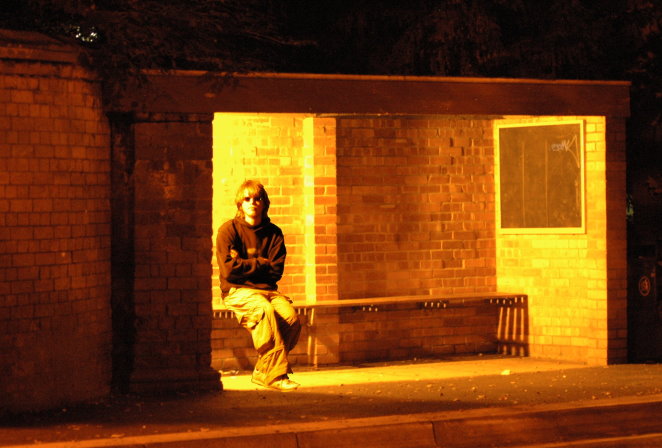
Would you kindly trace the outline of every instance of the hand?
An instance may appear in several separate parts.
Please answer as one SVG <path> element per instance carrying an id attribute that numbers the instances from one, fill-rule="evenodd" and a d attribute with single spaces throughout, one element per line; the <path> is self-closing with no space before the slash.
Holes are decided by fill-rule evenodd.
<path id="1" fill-rule="evenodd" d="M 234 249 L 231 249 L 230 251 L 230 255 L 233 259 L 238 257 L 239 256 L 238 252 Z"/>

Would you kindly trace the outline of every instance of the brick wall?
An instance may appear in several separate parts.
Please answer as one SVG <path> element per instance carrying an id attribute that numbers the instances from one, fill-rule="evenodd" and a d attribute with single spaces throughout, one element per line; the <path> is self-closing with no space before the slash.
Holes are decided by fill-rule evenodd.
<path id="1" fill-rule="evenodd" d="M 304 121 L 304 200 L 306 231 L 305 259 L 306 265 L 306 303 L 312 303 L 338 299 L 339 290 L 338 273 L 338 243 L 337 238 L 338 226 L 337 153 L 337 119 L 329 117 L 307 117 Z"/>
<path id="2" fill-rule="evenodd" d="M 452 308 L 422 308 L 415 303 L 381 307 L 375 311 L 365 310 L 341 309 L 340 315 L 339 350 L 341 362 L 359 362 L 385 360 L 400 360 L 442 357 L 448 355 L 494 353 L 498 350 L 496 338 L 498 322 L 497 318 L 498 308 L 489 304 Z M 320 329 L 321 334 L 326 333 Z"/>
<path id="3" fill-rule="evenodd" d="M 615 165 L 607 163 L 606 124 L 604 117 L 579 117 L 585 120 L 586 233 L 571 234 L 499 235 L 497 239 L 497 276 L 500 290 L 516 290 L 529 294 L 530 335 L 529 339 L 531 356 L 570 360 L 601 364 L 625 360 L 626 321 L 623 308 L 625 301 L 625 233 L 624 164 Z M 609 150 L 620 154 L 624 147 L 624 134 L 622 128 L 616 127 Z M 617 188 L 608 196 L 606 184 L 607 172 L 615 170 Z M 619 263 L 619 271 L 607 272 L 611 252 L 615 263 Z M 511 122 L 537 122 L 542 118 L 512 118 Z M 607 221 L 609 209 L 616 215 L 610 228 Z M 607 318 L 610 311 L 616 315 L 611 328 Z M 608 357 L 608 344 L 612 344 L 612 355 Z M 575 117 L 556 117 L 557 120 L 579 118 Z M 615 237 L 608 239 L 609 228 Z M 610 291 L 612 282 L 617 286 Z M 617 189 L 622 193 L 613 196 Z M 545 117 L 546 122 L 554 117 Z"/>
<path id="4" fill-rule="evenodd" d="M 606 220 L 605 241 L 607 254 L 606 259 L 607 280 L 606 313 L 607 331 L 600 336 L 605 339 L 594 345 L 592 357 L 599 363 L 619 363 L 628 361 L 628 282 L 627 275 L 628 271 L 627 256 L 628 249 L 626 213 L 626 208 L 622 205 L 627 203 L 626 194 L 626 120 L 606 119 L 605 124 L 605 190 L 605 208 Z M 596 142 L 597 148 L 602 148 L 600 142 Z M 630 344 L 634 339 L 630 338 Z"/>
<path id="5" fill-rule="evenodd" d="M 214 244 L 217 230 L 222 224 L 236 215 L 235 195 L 238 187 L 246 179 L 257 179 L 265 185 L 271 202 L 269 213 L 271 220 L 283 230 L 288 253 L 285 273 L 278 285 L 284 293 L 298 300 L 305 300 L 304 220 L 303 167 L 303 117 L 287 115 L 264 115 L 216 114 L 214 121 Z M 217 308 L 220 302 L 217 261 L 214 254 L 214 300 Z"/>
<path id="6" fill-rule="evenodd" d="M 146 114 L 137 116 L 133 128 L 133 139 L 135 143 L 135 164 L 132 176 L 135 190 L 134 214 L 135 278 L 133 287 L 135 322 L 134 364 L 129 387 L 134 391 L 197 388 L 218 389 L 218 377 L 209 367 L 211 360 L 210 336 L 211 332 L 211 264 L 212 134 L 212 114 Z"/>
<path id="7" fill-rule="evenodd" d="M 237 188 L 245 179 L 257 179 L 265 185 L 271 201 L 269 215 L 273 222 L 283 230 L 288 254 L 284 275 L 279 284 L 279 289 L 298 303 L 336 298 L 335 187 L 335 120 L 307 117 L 302 115 L 262 114 L 255 115 L 237 114 L 216 114 L 214 121 L 214 187 L 213 242 L 220 224 L 235 216 L 236 208 L 234 201 Z M 220 295 L 217 260 L 213 255 L 214 307 L 220 307 Z"/>
<path id="8" fill-rule="evenodd" d="M 495 291 L 496 285 L 492 120 L 454 117 L 350 117 L 338 119 L 337 141 L 338 163 L 338 212 L 339 298 L 353 298 L 432 293 L 450 293 Z"/>
<path id="9" fill-rule="evenodd" d="M 233 105 L 205 92 L 203 103 L 172 101 L 162 113 L 118 111 L 110 127 L 102 110 L 97 82 L 78 66 L 76 52 L 42 36 L 4 31 L 0 35 L 0 393 L 0 411 L 39 410 L 107 395 L 111 381 L 111 354 L 135 389 L 218 388 L 218 376 L 209 363 L 251 352 L 246 333 L 231 319 L 212 321 L 212 235 L 220 223 L 234 215 L 233 196 L 238 183 L 251 176 L 265 182 L 272 197 L 271 217 L 285 232 L 290 256 L 281 288 L 300 303 L 349 298 L 428 293 L 488 292 L 498 288 L 529 294 L 529 315 L 524 310 L 420 310 L 401 305 L 378 313 L 332 310 L 302 316 L 308 325 L 293 360 L 321 364 L 437 353 L 462 353 L 493 348 L 513 322 L 520 322 L 517 342 L 530 333 L 530 355 L 602 363 L 626 360 L 625 120 L 581 116 L 586 122 L 586 233 L 571 235 L 502 235 L 495 232 L 494 151 L 491 116 L 319 116 L 284 114 L 226 115 L 212 154 L 212 110 L 225 110 Z M 126 308 L 111 318 L 111 305 Z M 213 356 L 210 342 L 227 358 Z M 529 97 L 516 108 L 531 109 Z M 283 107 L 275 98 L 266 110 Z M 311 110 L 295 100 L 287 105 Z M 544 117 L 509 117 L 533 121 Z M 620 106 L 606 110 L 624 114 Z M 111 202 L 116 225 L 111 226 Z M 116 270 L 111 291 L 111 271 Z"/>
<path id="10" fill-rule="evenodd" d="M 215 172 L 215 182 L 222 189 L 227 177 L 216 178 L 219 173 L 236 172 L 249 177 L 259 172 L 270 173 L 270 158 L 258 156 L 269 147 L 278 146 L 280 157 L 299 157 L 299 146 L 289 149 L 287 144 L 303 145 L 304 223 L 315 222 L 313 235 L 303 228 L 303 247 L 293 247 L 308 265 L 317 266 L 313 276 L 305 279 L 318 287 L 311 293 L 309 288 L 303 302 L 322 302 L 327 298 L 359 298 L 409 294 L 479 292 L 492 291 L 496 289 L 492 120 L 437 117 L 363 117 L 333 118 L 305 117 L 303 140 L 287 141 L 277 137 L 289 133 L 289 123 L 267 116 L 217 115 L 216 122 L 228 124 L 215 132 L 238 130 L 242 140 L 227 141 L 223 135 L 216 136 L 218 160 L 225 164 Z M 302 364 L 323 364 L 497 351 L 498 307 L 437 310 L 421 310 L 415 305 L 402 305 L 376 313 L 340 309 L 320 310 L 301 316 L 307 324 L 298 347 L 291 355 L 292 362 Z M 248 334 L 227 316 L 213 320 L 212 345 L 214 366 L 222 369 L 251 368 L 255 357 Z M 268 179 L 276 184 L 289 180 L 285 174 Z M 285 280 L 281 284 L 283 291 L 298 290 Z M 282 216 L 277 219 L 286 222 L 294 217 Z M 285 198 L 272 197 L 272 204 Z"/>
<path id="11" fill-rule="evenodd" d="M 604 117 L 581 117 L 585 122 L 586 231 L 575 234 L 501 234 L 496 232 L 493 120 L 468 117 L 350 117 L 336 118 L 337 243 L 338 293 L 340 299 L 433 293 L 488 292 L 498 290 L 529 294 L 528 306 L 519 311 L 502 308 L 495 334 L 483 340 L 480 331 L 464 335 L 475 353 L 480 345 L 472 337 L 491 344 L 517 323 L 517 346 L 512 353 L 601 364 L 626 360 L 626 328 L 624 180 L 625 175 L 623 122 L 612 121 L 608 130 Z M 406 351 L 389 339 L 382 343 L 378 339 L 426 324 L 410 313 L 411 321 L 390 322 L 386 314 L 361 315 L 356 322 L 338 310 L 321 328 L 317 323 L 308 330 L 327 336 L 327 344 L 308 344 L 299 358 L 310 360 L 321 354 L 328 362 L 413 356 L 421 346 Z M 216 362 L 231 361 L 233 355 L 244 349 L 241 335 L 221 344 L 219 331 L 213 335 Z M 513 117 L 506 120 L 514 123 L 572 119 L 576 117 Z M 450 344 L 450 352 L 464 353 L 458 344 Z M 443 353 L 443 343 L 426 353 Z M 438 330 L 440 339 L 448 336 L 443 330 Z M 316 219 L 325 210 L 316 210 Z"/>
<path id="12" fill-rule="evenodd" d="M 431 304 L 424 306 L 420 303 L 404 303 L 372 307 L 322 308 L 318 309 L 302 308 L 298 310 L 303 327 L 299 342 L 288 358 L 293 366 L 319 366 L 380 361 L 422 359 L 465 354 L 495 353 L 501 349 L 508 354 L 524 354 L 498 342 L 513 340 L 513 334 L 499 334 L 499 329 L 506 325 L 505 307 L 490 303 L 485 303 L 445 308 Z M 249 333 L 238 325 L 233 315 L 227 311 L 216 313 L 212 338 L 213 355 L 212 366 L 223 371 L 250 370 L 255 366 L 256 358 Z"/>
<path id="13" fill-rule="evenodd" d="M 97 83 L 83 70 L 67 63 L 49 61 L 49 52 L 42 52 L 37 55 L 26 50 L 23 54 L 27 60 L 0 61 L 0 378 L 0 411 L 36 410 L 103 396 L 109 392 L 111 371 L 110 360 L 111 325 L 110 320 L 110 193 L 109 132 L 101 107 Z M 66 53 L 61 52 L 55 59 L 61 59 Z"/>

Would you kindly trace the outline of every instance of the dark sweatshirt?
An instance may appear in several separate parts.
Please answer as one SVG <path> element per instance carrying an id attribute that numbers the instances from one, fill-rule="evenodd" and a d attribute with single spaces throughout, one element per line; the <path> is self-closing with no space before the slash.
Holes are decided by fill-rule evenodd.
<path id="1" fill-rule="evenodd" d="M 282 278 L 286 256 L 286 249 L 282 230 L 271 222 L 269 218 L 264 219 L 261 223 L 255 226 L 250 226 L 243 218 L 235 218 L 226 222 L 219 228 L 216 241 L 216 255 L 220 270 L 220 277 L 221 289 L 224 294 L 232 287 L 247 287 L 268 290 L 277 290 L 277 282 Z M 231 249 L 237 250 L 238 255 L 235 259 L 230 256 Z"/>

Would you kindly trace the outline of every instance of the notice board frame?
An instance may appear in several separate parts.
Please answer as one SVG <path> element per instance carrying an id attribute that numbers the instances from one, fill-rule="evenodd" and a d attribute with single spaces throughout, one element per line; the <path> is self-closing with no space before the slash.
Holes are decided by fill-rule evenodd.
<path id="1" fill-rule="evenodd" d="M 495 161 L 495 187 L 496 193 L 497 231 L 502 234 L 584 234 L 586 230 L 585 185 L 585 121 L 580 119 L 540 120 L 536 121 L 507 119 L 494 121 Z M 538 173 L 533 167 L 527 175 L 527 164 L 535 153 Z M 515 158 L 522 167 L 512 176 Z M 550 175 L 550 163 L 557 163 Z M 528 216 L 537 214 L 539 219 L 532 219 Z M 535 213 L 530 213 L 527 209 L 537 209 Z M 553 190 L 565 191 L 548 194 Z M 534 192 L 545 192 L 538 195 Z"/>

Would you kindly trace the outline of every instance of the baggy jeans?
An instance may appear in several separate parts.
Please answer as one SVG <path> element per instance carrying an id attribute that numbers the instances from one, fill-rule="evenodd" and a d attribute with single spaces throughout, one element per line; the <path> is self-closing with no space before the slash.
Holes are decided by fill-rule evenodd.
<path id="1" fill-rule="evenodd" d="M 287 357 L 288 353 L 296 346 L 301 330 L 301 325 L 297 314 L 290 301 L 292 300 L 276 291 L 263 290 L 248 288 L 231 288 L 228 294 L 223 300 L 226 307 L 234 313 L 240 325 L 250 332 L 254 346 L 258 354 L 254 375 L 258 376 L 264 383 L 269 384 L 278 377 L 292 372 Z"/>

